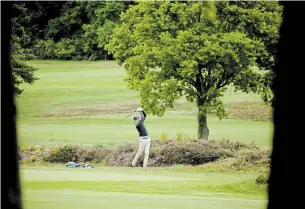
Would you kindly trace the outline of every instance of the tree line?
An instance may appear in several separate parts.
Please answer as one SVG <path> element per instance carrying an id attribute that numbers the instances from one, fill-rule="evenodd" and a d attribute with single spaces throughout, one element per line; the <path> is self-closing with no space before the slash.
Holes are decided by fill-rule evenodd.
<path id="1" fill-rule="evenodd" d="M 126 81 L 130 89 L 140 91 L 141 99 L 141 104 L 149 113 L 162 116 L 168 107 L 172 107 L 177 99 L 184 97 L 190 102 L 196 102 L 198 109 L 198 138 L 207 139 L 210 131 L 207 126 L 207 115 L 211 113 L 215 114 L 221 119 L 226 115 L 221 98 L 228 85 L 234 85 L 235 89 L 247 92 L 251 91 L 260 94 L 265 102 L 273 102 L 272 82 L 274 75 L 274 68 L 276 60 L 276 49 L 282 17 L 282 8 L 277 1 L 224 1 L 212 2 L 174 1 L 139 2 L 135 1 L 125 2 L 102 2 L 74 1 L 72 2 L 16 2 L 14 8 L 17 12 L 13 24 L 15 60 L 34 59 L 95 60 L 103 60 L 116 59 L 120 65 L 124 63 L 127 74 Z M 31 82 L 35 81 L 34 68 L 24 65 L 19 69 L 25 69 L 22 75 L 26 78 L 25 82 Z"/>
<path id="2" fill-rule="evenodd" d="M 18 86 L 23 82 L 32 84 L 38 79 L 34 74 L 37 68 L 27 65 L 24 61 L 32 59 L 85 60 L 110 60 L 114 58 L 103 47 L 109 39 L 113 28 L 117 25 L 120 20 L 120 14 L 128 9 L 132 5 L 136 3 L 132 1 L 122 2 L 95 1 L 91 2 L 87 1 L 32 1 L 24 2 L 13 2 L 12 29 L 12 47 L 11 51 L 12 57 L 13 80 L 16 96 L 20 95 L 23 90 Z"/>

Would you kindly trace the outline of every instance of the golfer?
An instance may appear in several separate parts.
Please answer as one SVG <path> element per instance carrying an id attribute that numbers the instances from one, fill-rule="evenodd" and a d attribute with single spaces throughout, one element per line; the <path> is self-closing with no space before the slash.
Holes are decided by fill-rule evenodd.
<path id="1" fill-rule="evenodd" d="M 140 118 L 136 116 L 133 119 L 135 123 L 136 127 L 139 133 L 139 146 L 138 151 L 132 162 L 132 164 L 133 168 L 136 164 L 143 151 L 145 150 L 145 155 L 144 160 L 143 167 L 147 167 L 149 155 L 149 151 L 151 142 L 150 136 L 149 136 L 147 131 L 144 125 L 144 122 L 146 118 L 146 114 L 142 108 L 140 107 L 135 111 L 139 112 L 141 117 Z"/>

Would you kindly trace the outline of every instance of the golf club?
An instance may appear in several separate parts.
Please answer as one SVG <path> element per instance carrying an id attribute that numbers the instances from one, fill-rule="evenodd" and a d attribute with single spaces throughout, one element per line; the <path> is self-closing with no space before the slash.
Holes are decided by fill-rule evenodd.
<path id="1" fill-rule="evenodd" d="M 135 111 L 129 114 L 122 120 L 120 122 L 118 125 L 119 126 L 126 118 L 130 116 L 135 112 L 137 111 Z"/>

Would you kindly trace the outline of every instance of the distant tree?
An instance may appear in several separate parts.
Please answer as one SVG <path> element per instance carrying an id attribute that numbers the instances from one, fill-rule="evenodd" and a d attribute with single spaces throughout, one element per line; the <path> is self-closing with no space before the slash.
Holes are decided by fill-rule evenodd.
<path id="1" fill-rule="evenodd" d="M 44 38 L 49 20 L 53 19 L 59 16 L 61 9 L 66 2 L 38 1 L 31 1 L 25 2 L 27 1 L 20 2 L 16 1 L 14 4 L 14 11 L 13 18 L 15 18 L 15 29 L 21 39 L 20 42 L 20 46 L 23 48 L 31 48 L 37 44 L 37 41 Z M 23 33 L 23 37 L 21 37 L 21 28 Z"/>
<path id="2" fill-rule="evenodd" d="M 48 20 L 48 21 L 44 29 L 44 36 L 38 40 L 36 45 L 33 47 L 34 53 L 42 59 L 63 59 L 67 60 L 71 59 L 78 60 L 90 60 L 111 59 L 112 57 L 104 48 L 104 46 L 112 32 L 112 30 L 120 20 L 120 13 L 126 11 L 129 5 L 133 4 L 133 2 L 97 1 L 87 2 L 89 1 L 67 1 L 59 9 L 58 15 Z"/>
<path id="3" fill-rule="evenodd" d="M 86 11 L 90 18 L 90 23 L 82 25 L 85 32 L 82 36 L 85 41 L 85 51 L 93 51 L 101 53 L 100 57 L 104 57 L 106 59 L 112 59 L 112 55 L 108 53 L 105 49 L 105 45 L 109 42 L 110 37 L 114 28 L 120 21 L 120 14 L 126 11 L 130 6 L 136 3 L 132 1 L 125 1 L 111 2 L 90 2 L 86 7 Z"/>
<path id="4" fill-rule="evenodd" d="M 268 34 L 268 30 L 278 28 L 278 21 L 260 19 L 267 12 L 264 6 L 251 8 L 251 16 L 244 17 L 236 12 L 242 9 L 239 4 L 221 3 L 216 2 L 218 10 L 216 18 L 212 18 L 215 11 L 214 3 L 210 2 L 176 2 L 164 1 L 162 2 L 142 2 L 126 11 L 121 17 L 121 23 L 114 29 L 112 37 L 106 48 L 120 64 L 124 63 L 127 74 L 125 80 L 130 88 L 140 92 L 141 104 L 147 111 L 155 115 L 162 116 L 167 108 L 172 108 L 176 100 L 183 96 L 190 102 L 196 102 L 198 109 L 198 139 L 208 139 L 209 131 L 207 124 L 207 117 L 209 113 L 215 114 L 221 119 L 226 115 L 223 103 L 220 99 L 229 84 L 233 84 L 235 88 L 247 92 L 252 91 L 265 95 L 271 90 L 266 83 L 266 74 L 253 67 L 258 66 L 259 58 L 266 58 L 270 57 L 262 37 L 258 38 L 248 35 L 251 28 L 248 24 L 256 25 L 260 20 L 262 25 L 272 25 L 272 27 L 264 27 L 264 34 Z M 227 15 L 220 15 L 225 11 Z M 248 4 L 255 4 L 255 1 Z M 249 10 L 245 7 L 245 11 Z"/>
<path id="5" fill-rule="evenodd" d="M 128 2 L 93 2 L 86 5 L 86 10 L 90 18 L 90 22 L 82 26 L 84 33 L 81 37 L 85 40 L 84 44 L 84 48 L 86 52 L 94 52 L 98 54 L 97 58 L 103 58 L 107 59 L 111 58 L 105 50 L 104 47 L 108 40 L 113 28 L 119 23 L 121 11 L 122 12 L 126 11 Z"/>
<path id="6" fill-rule="evenodd" d="M 111 1 L 65 1 L 61 2 L 43 1 L 31 1 L 27 2 L 13 2 L 19 9 L 15 14 L 17 28 L 23 28 L 22 36 L 19 36 L 19 43 L 21 47 L 28 50 L 28 53 L 36 56 L 41 59 L 88 60 L 112 59 L 112 55 L 108 54 L 104 47 L 112 33 L 112 30 L 120 20 L 120 14 L 128 9 L 130 5 L 136 4 L 134 1 L 121 2 Z"/>
<path id="7" fill-rule="evenodd" d="M 44 29 L 44 36 L 38 42 L 34 49 L 36 55 L 43 59 L 76 59 L 80 60 L 90 56 L 92 55 L 87 53 L 84 50 L 84 42 L 87 41 L 83 39 L 82 36 L 84 32 L 82 26 L 90 21 L 87 15 L 86 7 L 89 2 L 85 1 L 66 1 L 60 8 L 57 16 L 53 18 L 49 19 Z"/>

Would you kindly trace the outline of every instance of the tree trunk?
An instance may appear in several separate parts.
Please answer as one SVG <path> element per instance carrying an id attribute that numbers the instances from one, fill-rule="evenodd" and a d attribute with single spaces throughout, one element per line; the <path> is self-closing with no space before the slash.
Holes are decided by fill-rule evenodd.
<path id="1" fill-rule="evenodd" d="M 204 108 L 203 107 L 204 102 L 200 101 L 197 102 L 198 108 L 198 139 L 201 139 L 208 140 L 209 134 L 209 130 L 207 126 L 207 110 Z"/>

